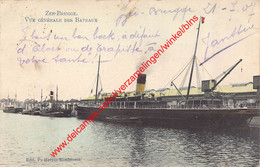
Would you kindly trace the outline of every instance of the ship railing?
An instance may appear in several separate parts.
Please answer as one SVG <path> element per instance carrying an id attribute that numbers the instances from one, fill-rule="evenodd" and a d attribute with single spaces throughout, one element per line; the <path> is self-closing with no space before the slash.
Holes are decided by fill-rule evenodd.
<path id="1" fill-rule="evenodd" d="M 110 102 L 112 103 L 108 105 L 108 108 L 159 108 L 183 108 L 202 109 L 207 109 L 226 108 L 235 108 L 234 105 L 223 105 L 221 101 L 217 99 L 198 99 L 192 100 L 193 99 L 186 101 L 175 101 L 177 102 L 173 104 L 175 105 L 168 104 L 167 102 L 152 101 L 146 102 L 148 101 L 116 101 Z M 92 106 L 94 107 L 102 105 L 104 101 L 100 101 L 96 104 L 93 102 L 85 102 L 84 105 L 87 106 Z M 257 108 L 257 105 L 249 105 L 245 107 L 252 108 Z"/>
<path id="2" fill-rule="evenodd" d="M 205 109 L 220 108 L 222 107 L 221 102 L 219 99 L 192 99 L 190 100 L 185 100 L 179 101 L 177 102 L 177 106 L 180 108 L 184 108 L 201 109 Z"/>

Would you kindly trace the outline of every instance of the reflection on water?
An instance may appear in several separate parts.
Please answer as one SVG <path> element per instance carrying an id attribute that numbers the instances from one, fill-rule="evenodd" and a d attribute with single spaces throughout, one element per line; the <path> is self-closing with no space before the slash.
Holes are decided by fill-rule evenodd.
<path id="1" fill-rule="evenodd" d="M 244 131 L 226 132 L 221 132 L 195 131 L 161 128 L 150 127 L 130 126 L 100 122 L 96 122 L 88 127 L 82 132 L 65 148 L 59 153 L 56 159 L 61 158 L 80 158 L 80 161 L 62 162 L 38 162 L 38 158 L 47 158 L 51 159 L 50 153 L 63 141 L 72 130 L 80 125 L 82 121 L 75 118 L 54 118 L 4 113 L 0 110 L 0 156 L 1 158 L 0 165 L 8 166 L 69 166 L 73 165 L 82 166 L 258 166 L 259 162 L 259 128 Z M 34 162 L 26 162 L 26 158 L 34 158 Z"/>

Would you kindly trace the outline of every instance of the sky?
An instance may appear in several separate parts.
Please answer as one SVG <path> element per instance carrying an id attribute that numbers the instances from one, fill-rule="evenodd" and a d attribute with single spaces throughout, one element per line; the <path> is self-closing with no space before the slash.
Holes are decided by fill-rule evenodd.
<path id="1" fill-rule="evenodd" d="M 103 92 L 111 92 L 119 87 L 151 56 L 174 34 L 178 32 L 180 27 L 195 15 L 205 17 L 205 21 L 200 27 L 196 56 L 199 62 L 204 64 L 198 67 L 202 80 L 214 78 L 225 71 L 241 59 L 244 59 L 221 84 L 252 82 L 253 76 L 260 75 L 259 38 L 259 1 L 239 1 L 235 3 L 231 1 L 190 1 L 169 1 L 165 0 L 159 1 L 152 0 L 148 1 L 112 1 L 108 0 L 102 1 L 43 1 L 11 1 L 1 1 L 0 15 L 0 99 L 9 97 L 14 98 L 16 93 L 18 100 L 22 100 L 34 98 L 39 100 L 42 88 L 44 98 L 58 86 L 59 90 L 59 99 L 67 100 L 72 99 L 83 99 L 94 94 L 89 94 L 95 86 L 99 54 L 101 56 L 100 75 Z M 173 88 L 168 84 L 171 80 L 186 63 L 190 61 L 194 53 L 198 24 L 198 20 L 168 49 L 158 58 L 156 63 L 149 67 L 144 73 L 147 74 L 146 89 L 157 89 L 166 87 Z M 181 85 L 184 74 L 174 81 L 177 86 Z M 126 91 L 134 91 L 137 83 L 133 83 Z M 195 78 L 192 83 L 195 87 L 197 82 Z"/>

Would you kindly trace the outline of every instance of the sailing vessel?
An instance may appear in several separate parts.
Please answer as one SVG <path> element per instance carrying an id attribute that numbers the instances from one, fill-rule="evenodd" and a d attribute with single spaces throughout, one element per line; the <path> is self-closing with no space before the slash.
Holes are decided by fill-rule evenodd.
<path id="1" fill-rule="evenodd" d="M 40 115 L 40 108 L 36 107 L 33 107 L 35 108 L 24 110 L 23 109 L 22 114 L 29 115 Z"/>
<path id="2" fill-rule="evenodd" d="M 64 109 L 59 106 L 60 105 L 53 104 L 51 108 L 48 109 L 44 109 L 40 111 L 39 115 L 43 116 L 52 117 L 70 117 L 71 115 L 72 109 Z"/>
<path id="3" fill-rule="evenodd" d="M 54 97 L 54 92 L 52 91 L 50 91 L 50 104 L 41 104 L 41 109 L 39 113 L 39 115 L 43 116 L 52 117 L 69 117 L 71 116 L 72 108 L 68 108 L 66 109 L 61 106 L 62 105 L 58 103 L 58 86 L 56 89 L 56 101 L 54 101 L 53 95 Z M 49 106 L 51 107 L 48 107 Z"/>
<path id="4" fill-rule="evenodd" d="M 21 107 L 16 107 L 18 106 L 17 99 L 17 94 L 15 94 L 15 98 L 13 102 L 10 102 L 13 104 L 10 104 L 9 93 L 8 95 L 8 106 L 3 109 L 3 112 L 8 113 L 19 113 L 23 111 L 23 108 Z"/>
<path id="5" fill-rule="evenodd" d="M 19 108 L 12 105 L 10 106 L 8 106 L 3 109 L 3 112 L 8 113 L 19 113 L 23 111 L 23 108 Z"/>
<path id="6" fill-rule="evenodd" d="M 217 82 L 214 80 L 210 80 L 202 81 L 202 90 L 204 93 L 204 97 L 196 97 L 190 98 L 190 93 L 192 77 L 196 58 L 196 53 L 200 27 L 200 23 L 199 21 L 195 50 L 192 59 L 191 69 L 187 92 L 187 95 L 182 95 L 180 91 L 172 81 L 172 83 L 181 95 L 169 100 L 157 99 L 152 96 L 151 98 L 144 98 L 145 93 L 144 93 L 146 78 L 146 74 L 142 74 L 138 75 L 136 92 L 134 97 L 128 97 L 122 94 L 113 101 L 107 98 L 103 99 L 98 99 L 98 86 L 100 63 L 100 55 L 99 58 L 96 89 L 95 101 L 87 104 L 82 104 L 77 107 L 78 114 L 78 118 L 86 119 L 95 111 L 99 112 L 99 105 L 106 101 L 108 103 L 108 107 L 96 117 L 96 120 L 101 120 L 113 122 L 132 123 L 138 123 L 150 125 L 164 125 L 178 128 L 201 129 L 205 129 L 241 128 L 247 127 L 252 118 L 260 114 L 260 110 L 259 106 L 254 108 L 228 108 L 223 103 L 222 97 L 217 94 L 214 90 L 230 73 L 242 60 L 241 59 L 233 66 L 224 73 L 225 75 Z M 259 82 L 255 81 L 254 84 L 257 88 L 259 96 L 260 85 Z M 260 79 L 260 76 L 256 76 Z"/>
<path id="7" fill-rule="evenodd" d="M 42 102 L 42 88 L 41 91 L 41 99 L 40 106 L 39 108 L 38 104 L 35 99 L 28 100 L 24 101 L 25 107 L 25 108 L 22 112 L 22 114 L 29 115 L 40 115 L 40 113 Z"/>

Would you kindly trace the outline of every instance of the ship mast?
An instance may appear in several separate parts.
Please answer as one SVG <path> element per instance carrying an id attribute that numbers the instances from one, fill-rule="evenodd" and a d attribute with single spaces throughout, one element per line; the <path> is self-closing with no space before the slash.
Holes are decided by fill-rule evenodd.
<path id="1" fill-rule="evenodd" d="M 98 67 L 97 76 L 96 90 L 95 99 L 95 105 L 97 103 L 98 95 L 98 87 L 99 77 L 100 63 L 100 59 L 101 55 L 99 55 Z"/>
<path id="2" fill-rule="evenodd" d="M 56 84 L 56 101 L 58 101 L 58 86 Z"/>
<path id="3" fill-rule="evenodd" d="M 196 43 L 194 53 L 192 62 L 192 66 L 190 76 L 188 87 L 187 96 L 186 95 L 186 100 L 188 100 L 190 91 L 191 83 L 193 74 L 194 64 L 196 57 L 196 53 L 198 41 L 200 28 L 201 17 L 200 17 L 198 29 Z"/>
<path id="4" fill-rule="evenodd" d="M 14 106 L 18 107 L 16 106 L 18 106 L 17 99 L 17 92 L 15 92 L 15 97 Z"/>
<path id="5" fill-rule="evenodd" d="M 40 109 L 42 109 L 42 99 L 43 97 L 42 92 L 42 88 L 41 90 L 41 98 Z"/>
<path id="6" fill-rule="evenodd" d="M 6 105 L 10 105 L 9 92 L 8 90 L 8 103 L 7 101 L 8 104 Z"/>

